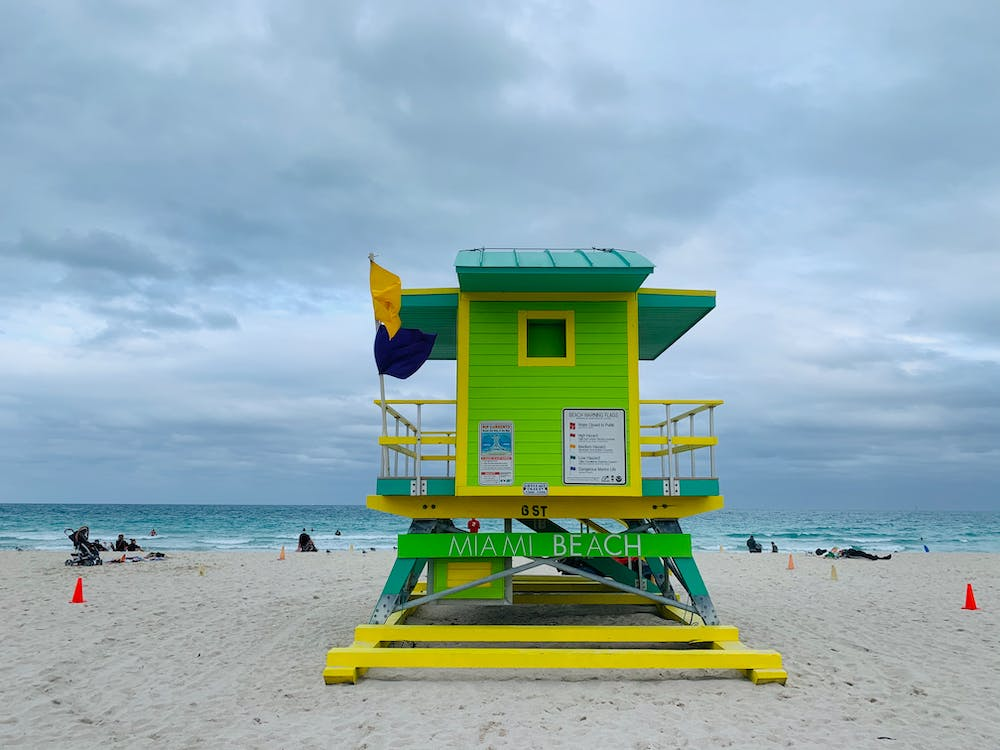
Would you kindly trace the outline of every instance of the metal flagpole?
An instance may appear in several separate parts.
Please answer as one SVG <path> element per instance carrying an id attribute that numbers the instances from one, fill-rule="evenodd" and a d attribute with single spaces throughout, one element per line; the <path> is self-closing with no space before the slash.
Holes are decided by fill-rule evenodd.
<path id="1" fill-rule="evenodd" d="M 388 436 L 387 427 L 387 409 L 385 393 L 384 376 L 380 371 L 379 375 L 380 395 L 380 399 L 382 415 L 382 437 Z M 381 454 L 382 465 L 380 474 L 384 477 L 388 476 L 389 467 L 388 456 L 388 447 L 383 444 Z M 374 264 L 375 254 L 371 251 L 368 255 L 369 262 Z M 382 323 L 376 320 L 376 334 L 379 327 Z"/>
<path id="2" fill-rule="evenodd" d="M 380 396 L 382 411 L 382 433 L 383 437 L 387 436 L 387 411 L 384 381 L 384 375 L 379 373 Z M 382 445 L 382 477 L 388 476 L 388 446 Z"/>

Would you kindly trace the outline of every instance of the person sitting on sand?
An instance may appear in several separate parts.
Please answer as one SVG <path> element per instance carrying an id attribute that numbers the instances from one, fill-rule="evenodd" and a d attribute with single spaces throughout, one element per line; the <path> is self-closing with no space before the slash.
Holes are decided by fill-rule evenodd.
<path id="1" fill-rule="evenodd" d="M 746 544 L 750 553 L 758 553 L 762 552 L 762 547 L 755 539 L 752 533 L 748 539 L 747 538 Z"/>
<path id="2" fill-rule="evenodd" d="M 112 547 L 112 551 L 123 552 L 127 551 L 127 543 L 125 539 L 123 534 L 119 534 L 115 542 L 113 543 Z"/>
<path id="3" fill-rule="evenodd" d="M 108 551 L 108 548 L 98 539 L 94 539 L 92 543 L 94 547 L 97 551 Z"/>
<path id="4" fill-rule="evenodd" d="M 314 552 L 318 551 L 310 535 L 306 531 L 304 527 L 299 536 L 297 551 L 302 552 L 307 552 L 311 551 Z"/>
<path id="5" fill-rule="evenodd" d="M 891 554 L 881 557 L 864 551 L 856 547 L 851 547 L 840 551 L 839 556 L 843 558 L 863 558 L 871 560 L 888 560 L 892 558 Z"/>
<path id="6" fill-rule="evenodd" d="M 126 551 L 143 551 L 141 547 L 133 537 L 129 541 L 126 547 Z"/>
<path id="7" fill-rule="evenodd" d="M 771 545 L 771 551 L 772 553 L 776 553 L 779 551 L 777 546 L 772 540 Z"/>

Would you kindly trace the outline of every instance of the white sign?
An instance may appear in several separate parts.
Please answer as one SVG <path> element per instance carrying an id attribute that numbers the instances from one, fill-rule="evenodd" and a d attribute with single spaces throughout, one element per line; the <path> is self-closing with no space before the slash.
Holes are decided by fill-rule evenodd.
<path id="1" fill-rule="evenodd" d="M 479 485 L 512 485 L 514 472 L 513 447 L 513 421 L 490 421 L 479 423 L 480 442 L 479 461 Z"/>
<path id="2" fill-rule="evenodd" d="M 606 485 L 626 485 L 627 481 L 625 409 L 563 409 L 563 484 Z"/>
<path id="3" fill-rule="evenodd" d="M 523 495 L 528 496 L 547 496 L 549 493 L 549 486 L 547 482 L 527 482 L 523 484 L 522 489 Z"/>

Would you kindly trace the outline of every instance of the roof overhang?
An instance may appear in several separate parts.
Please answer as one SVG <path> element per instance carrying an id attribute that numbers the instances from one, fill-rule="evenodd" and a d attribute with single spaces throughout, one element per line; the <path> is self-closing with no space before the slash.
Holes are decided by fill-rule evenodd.
<path id="1" fill-rule="evenodd" d="M 638 291 L 638 335 L 640 360 L 654 360 L 679 339 L 715 307 L 716 296 L 714 291 L 649 289 Z M 455 360 L 457 356 L 457 317 L 459 289 L 433 289 L 429 290 L 405 290 L 402 297 L 401 319 L 404 326 L 438 334 L 430 359 Z"/>
<path id="2" fill-rule="evenodd" d="M 668 290 L 648 289 L 638 291 L 639 360 L 654 360 L 680 338 L 715 307 L 715 291 L 693 290 Z"/>

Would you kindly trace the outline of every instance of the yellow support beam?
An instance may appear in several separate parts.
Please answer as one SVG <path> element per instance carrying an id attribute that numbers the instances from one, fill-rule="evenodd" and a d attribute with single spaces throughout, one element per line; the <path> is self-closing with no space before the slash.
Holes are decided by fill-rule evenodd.
<path id="1" fill-rule="evenodd" d="M 563 496 L 527 497 L 518 494 L 506 496 L 401 496 L 373 495 L 367 497 L 367 507 L 405 517 L 420 519 L 477 517 L 482 518 L 606 518 L 609 502 L 613 503 L 615 512 L 619 517 L 634 518 L 683 518 L 720 509 L 724 506 L 723 496 L 649 496 L 645 497 Z"/>
<path id="2" fill-rule="evenodd" d="M 538 642 L 583 643 L 709 643 L 717 641 L 738 641 L 738 628 L 731 626 L 677 626 L 665 625 L 633 626 L 567 625 L 563 626 L 543 625 L 359 625 L 355 631 L 356 641 L 372 644 L 402 641 L 431 642 L 529 643 Z"/>
<path id="3" fill-rule="evenodd" d="M 581 593 L 569 592 L 565 593 L 553 592 L 549 593 L 541 592 L 520 593 L 515 589 L 513 596 L 513 604 L 534 605 L 566 605 L 570 604 L 581 605 L 626 606 L 654 606 L 658 603 L 635 594 L 629 594 L 615 590 L 608 593 Z"/>
<path id="4" fill-rule="evenodd" d="M 416 445 L 418 442 L 417 436 L 381 436 L 377 439 L 380 445 L 389 446 Z M 419 441 L 425 445 L 453 445 L 457 442 L 453 436 L 425 434 Z"/>
<path id="5" fill-rule="evenodd" d="M 561 668 L 584 669 L 698 669 L 781 670 L 781 656 L 777 652 L 748 650 L 735 651 L 711 649 L 679 649 L 511 648 L 492 647 L 456 648 L 431 647 L 423 648 L 388 648 L 351 647 L 329 650 L 324 679 L 347 666 L 365 668 L 380 667 L 419 668 L 529 668 L 542 669 Z"/>
<path id="6" fill-rule="evenodd" d="M 774 682 L 785 684 L 787 680 L 787 673 L 780 664 L 776 667 L 765 668 L 757 667 L 747 668 L 743 670 L 746 677 L 756 685 Z M 749 649 L 738 641 L 730 641 L 716 642 L 711 645 L 713 649 L 734 653 L 744 653 Z"/>

